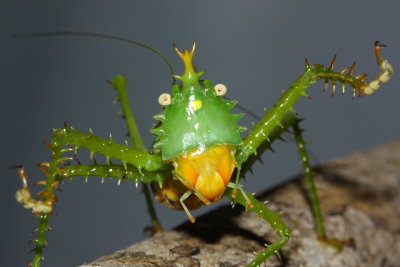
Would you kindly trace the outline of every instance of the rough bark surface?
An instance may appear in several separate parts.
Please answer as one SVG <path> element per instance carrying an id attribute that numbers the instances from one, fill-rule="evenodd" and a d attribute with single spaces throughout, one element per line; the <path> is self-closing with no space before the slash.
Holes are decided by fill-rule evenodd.
<path id="1" fill-rule="evenodd" d="M 328 236 L 343 240 L 353 239 L 355 244 L 345 246 L 340 252 L 316 240 L 313 219 L 303 180 L 301 177 L 272 190 L 259 194 L 259 198 L 269 200 L 268 207 L 276 211 L 284 211 L 282 218 L 293 231 L 293 238 L 281 249 L 281 259 L 275 256 L 271 257 L 263 266 L 313 266 L 333 266 L 400 266 L 400 139 L 381 146 L 361 151 L 315 167 L 318 174 L 316 178 Z M 254 258 L 253 252 L 261 251 L 265 245 L 278 238 L 267 223 L 251 212 L 245 213 L 239 207 L 232 210 L 230 206 L 225 206 L 197 219 L 195 224 L 186 223 L 173 230 L 165 232 L 107 256 L 100 258 L 89 264 L 84 264 L 79 267 L 114 267 L 195 266 L 244 266 Z"/>

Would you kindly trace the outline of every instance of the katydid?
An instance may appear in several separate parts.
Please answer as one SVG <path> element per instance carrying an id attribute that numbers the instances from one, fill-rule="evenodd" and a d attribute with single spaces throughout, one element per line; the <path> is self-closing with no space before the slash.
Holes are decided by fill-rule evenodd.
<path id="1" fill-rule="evenodd" d="M 223 197 L 230 198 L 233 204 L 237 203 L 254 212 L 270 224 L 280 237 L 279 241 L 271 244 L 257 254 L 254 259 L 248 266 L 258 266 L 290 240 L 292 233 L 282 220 L 279 214 L 268 209 L 266 204 L 256 199 L 253 195 L 246 192 L 240 182 L 256 159 L 256 153 L 260 154 L 285 131 L 291 129 L 295 137 L 310 193 L 315 220 L 317 235 L 322 241 L 335 243 L 326 236 L 313 176 L 299 125 L 294 109 L 295 102 L 302 96 L 308 96 L 306 89 L 322 78 L 325 82 L 325 91 L 331 81 L 333 95 L 336 91 L 337 82 L 341 82 L 343 95 L 347 84 L 353 91 L 353 96 L 371 94 L 379 88 L 380 84 L 388 81 L 393 72 L 393 67 L 380 54 L 380 49 L 385 46 L 379 42 L 375 42 L 375 56 L 381 71 L 376 78 L 369 82 L 365 81 L 366 75 L 353 76 L 355 65 L 337 72 L 333 70 L 336 56 L 328 67 L 319 64 L 311 65 L 306 60 L 304 72 L 254 126 L 243 139 L 242 135 L 246 128 L 237 124 L 243 114 L 232 114 L 231 110 L 237 102 L 226 98 L 227 88 L 222 84 L 213 85 L 210 80 L 202 79 L 204 72 L 195 70 L 192 61 L 197 46 L 194 42 L 192 49 L 181 51 L 175 47 L 176 52 L 183 62 L 185 69 L 183 75 L 175 75 L 172 66 L 167 59 L 156 50 L 141 43 L 111 36 L 76 32 L 56 32 L 27 35 L 22 37 L 30 37 L 54 35 L 83 35 L 108 38 L 129 42 L 146 48 L 157 54 L 166 62 L 173 77 L 170 93 L 162 93 L 158 99 L 163 111 L 153 117 L 159 122 L 150 130 L 155 135 L 153 146 L 147 151 L 140 135 L 129 103 L 127 99 L 126 78 L 122 76 L 116 76 L 109 84 L 116 89 L 129 132 L 131 144 L 119 144 L 111 138 L 105 139 L 92 134 L 80 132 L 69 126 L 54 130 L 51 141 L 44 144 L 51 150 L 52 160 L 38 164 L 46 175 L 46 179 L 35 183 L 44 186 L 37 199 L 31 195 L 25 170 L 22 166 L 15 166 L 23 183 L 23 188 L 16 193 L 17 200 L 26 208 L 31 209 L 40 220 L 36 238 L 32 266 L 37 267 L 41 265 L 46 232 L 48 228 L 48 220 L 54 209 L 55 191 L 63 180 L 78 176 L 88 177 L 93 176 L 106 177 L 143 183 L 152 223 L 152 232 L 160 232 L 162 228 L 153 207 L 148 185 L 150 185 L 156 200 L 170 208 L 184 210 L 190 221 L 194 223 L 196 218 L 189 211 L 218 201 Z M 105 156 L 107 164 L 94 163 L 86 165 L 79 163 L 77 155 L 78 149 L 87 149 L 91 156 L 96 153 Z M 110 163 L 112 159 L 120 160 L 121 164 Z"/>

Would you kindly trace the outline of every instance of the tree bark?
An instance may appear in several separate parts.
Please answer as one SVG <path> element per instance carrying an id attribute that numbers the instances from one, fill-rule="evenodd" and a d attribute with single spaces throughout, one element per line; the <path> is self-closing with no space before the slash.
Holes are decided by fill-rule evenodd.
<path id="1" fill-rule="evenodd" d="M 304 180 L 301 176 L 291 182 L 259 194 L 259 200 L 269 200 L 268 207 L 275 211 L 284 211 L 282 218 L 293 231 L 293 237 L 280 251 L 281 258 L 272 255 L 262 266 L 308 266 L 313 267 L 324 266 L 400 266 L 400 139 L 381 146 L 361 151 L 315 167 L 317 172 L 316 183 L 324 216 L 327 236 L 343 240 L 354 240 L 353 244 L 345 245 L 340 252 L 318 241 L 314 229 L 314 224 Z M 239 207 L 224 206 L 197 219 L 195 224 L 185 223 L 172 230 L 164 232 L 153 237 L 107 256 L 100 258 L 89 264 L 84 264 L 79 267 L 182 266 L 244 266 L 254 258 L 253 252 L 260 252 L 265 245 L 277 240 L 277 236 L 268 224 L 251 211 L 246 213 Z"/>

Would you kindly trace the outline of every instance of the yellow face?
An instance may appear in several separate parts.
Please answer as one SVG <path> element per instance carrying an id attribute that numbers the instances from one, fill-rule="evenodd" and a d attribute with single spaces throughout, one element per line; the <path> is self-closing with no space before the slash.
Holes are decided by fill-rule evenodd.
<path id="1" fill-rule="evenodd" d="M 235 152 L 230 145 L 214 145 L 210 147 L 202 149 L 194 149 L 184 153 L 173 160 L 173 164 L 178 175 L 178 178 L 186 188 L 193 191 L 194 187 L 200 196 L 196 196 L 206 204 L 218 201 L 222 196 L 234 170 L 235 166 Z"/>

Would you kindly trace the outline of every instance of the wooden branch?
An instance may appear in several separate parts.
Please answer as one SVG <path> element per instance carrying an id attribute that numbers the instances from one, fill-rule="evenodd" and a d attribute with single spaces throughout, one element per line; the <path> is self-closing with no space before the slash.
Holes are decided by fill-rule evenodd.
<path id="1" fill-rule="evenodd" d="M 268 207 L 276 211 L 284 211 L 283 219 L 293 230 L 294 236 L 281 251 L 281 259 L 272 256 L 263 266 L 330 266 L 400 266 L 400 139 L 381 146 L 364 150 L 342 158 L 318 166 L 314 169 L 319 173 L 316 178 L 328 236 L 344 240 L 354 240 L 354 244 L 345 246 L 340 252 L 317 241 L 314 229 L 314 225 L 303 181 L 300 177 L 275 189 L 259 194 L 260 199 L 269 200 Z M 230 206 L 224 206 L 197 219 L 196 224 L 186 223 L 173 230 L 165 232 L 107 256 L 100 258 L 89 264 L 84 264 L 79 267 L 157 266 L 244 266 L 254 258 L 253 252 L 261 251 L 264 245 L 276 240 L 277 236 L 267 223 L 251 212 L 245 213 L 238 207 L 232 210 Z"/>

